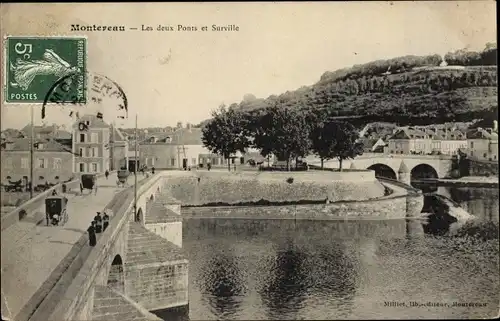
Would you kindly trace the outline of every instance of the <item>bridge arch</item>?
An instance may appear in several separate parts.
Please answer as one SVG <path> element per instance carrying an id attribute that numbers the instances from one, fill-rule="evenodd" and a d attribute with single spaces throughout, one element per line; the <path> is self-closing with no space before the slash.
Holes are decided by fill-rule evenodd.
<path id="1" fill-rule="evenodd" d="M 107 285 L 108 286 L 124 294 L 125 288 L 124 266 L 121 255 L 117 254 L 112 261 L 108 276 Z"/>
<path id="2" fill-rule="evenodd" d="M 137 222 L 142 222 L 143 224 L 144 220 L 144 212 L 142 208 L 139 208 L 137 211 L 135 218 L 136 223 Z"/>
<path id="3" fill-rule="evenodd" d="M 435 178 L 439 178 L 439 176 L 437 170 L 432 166 L 428 164 L 422 163 L 412 168 L 411 173 L 411 181 L 417 181 L 423 179 Z"/>
<path id="4" fill-rule="evenodd" d="M 397 179 L 397 175 L 395 171 L 389 166 L 385 164 L 380 163 L 376 163 L 368 167 L 367 169 L 376 171 L 375 172 L 375 177 L 380 177 L 392 179 L 396 180 Z"/>

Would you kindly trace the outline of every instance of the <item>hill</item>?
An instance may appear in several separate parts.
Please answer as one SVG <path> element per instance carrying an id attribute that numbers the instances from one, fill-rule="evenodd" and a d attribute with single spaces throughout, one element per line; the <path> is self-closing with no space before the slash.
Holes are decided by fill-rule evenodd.
<path id="1" fill-rule="evenodd" d="M 346 118 L 358 126 L 377 121 L 396 123 L 400 125 L 425 125 L 430 123 L 459 122 L 466 122 L 474 119 L 497 118 L 498 107 L 497 100 L 497 67 L 496 63 L 497 51 L 495 44 L 487 44 L 483 52 L 474 52 L 463 50 L 445 54 L 445 63 L 439 55 L 421 56 L 407 56 L 378 61 L 330 72 L 324 73 L 316 84 L 263 99 L 256 98 L 252 95 L 245 95 L 244 100 L 234 107 L 244 111 L 250 111 L 278 104 L 298 108 L 329 109 L 335 117 Z"/>

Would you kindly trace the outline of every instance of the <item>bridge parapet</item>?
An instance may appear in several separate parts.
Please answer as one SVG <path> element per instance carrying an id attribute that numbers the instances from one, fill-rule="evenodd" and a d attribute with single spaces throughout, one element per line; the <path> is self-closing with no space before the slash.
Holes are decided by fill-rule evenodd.
<path id="1" fill-rule="evenodd" d="M 58 299 L 58 303 L 48 320 L 91 320 L 92 309 L 94 294 L 94 285 L 107 285 L 107 276 L 111 268 L 112 262 L 118 252 L 121 257 L 126 259 L 125 245 L 127 244 L 129 217 L 134 217 L 134 195 L 133 186 L 115 195 L 114 201 L 110 201 L 115 205 L 112 206 L 113 214 L 108 228 L 102 234 L 99 241 L 85 260 L 81 268 L 61 298 Z M 138 184 L 138 195 L 143 195 L 153 184 L 162 179 L 160 175 L 156 175 Z"/>

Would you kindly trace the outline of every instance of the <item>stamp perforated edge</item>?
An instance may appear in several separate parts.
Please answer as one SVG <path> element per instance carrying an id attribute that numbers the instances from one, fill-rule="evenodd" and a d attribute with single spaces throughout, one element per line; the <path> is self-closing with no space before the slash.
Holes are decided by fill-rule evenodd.
<path id="1" fill-rule="evenodd" d="M 85 38 L 85 64 L 86 68 L 85 72 L 88 73 L 88 51 L 89 43 L 87 35 L 74 34 L 70 35 L 19 35 L 5 34 L 2 40 L 4 52 L 3 53 L 2 65 L 3 79 L 3 84 L 2 93 L 3 97 L 2 101 L 2 105 L 9 106 L 23 105 L 28 106 L 33 105 L 37 106 L 39 105 L 43 105 L 44 102 L 7 102 L 7 59 L 8 47 L 7 43 L 9 38 L 56 38 L 54 39 L 60 38 L 64 39 L 71 38 Z M 47 103 L 46 106 L 57 106 L 57 103 Z M 86 86 L 88 83 L 88 79 L 85 82 Z"/>

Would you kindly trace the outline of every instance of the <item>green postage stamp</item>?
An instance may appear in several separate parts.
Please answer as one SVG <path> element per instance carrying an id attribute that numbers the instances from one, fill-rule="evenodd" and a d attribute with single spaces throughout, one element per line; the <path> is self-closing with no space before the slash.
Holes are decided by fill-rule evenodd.
<path id="1" fill-rule="evenodd" d="M 4 60 L 4 97 L 6 103 L 20 104 L 25 103 L 44 103 L 46 97 L 53 88 L 63 81 L 67 82 L 68 92 L 59 101 L 53 103 L 86 103 L 87 97 L 86 83 L 87 53 L 87 39 L 83 37 L 25 37 L 7 36 L 4 40 L 5 49 Z"/>

